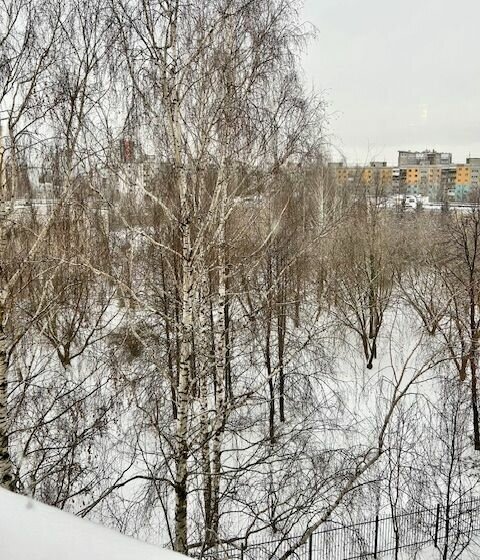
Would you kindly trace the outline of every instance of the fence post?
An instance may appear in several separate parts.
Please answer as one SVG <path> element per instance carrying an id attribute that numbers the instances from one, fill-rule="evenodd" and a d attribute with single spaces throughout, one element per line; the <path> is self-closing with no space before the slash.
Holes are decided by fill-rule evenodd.
<path id="1" fill-rule="evenodd" d="M 312 560 L 313 556 L 313 534 L 310 534 L 309 539 L 309 544 L 308 559 L 311 560 Z"/>
<path id="2" fill-rule="evenodd" d="M 439 519 L 440 521 L 440 504 L 437 504 L 436 511 L 435 531 L 434 538 L 434 546 L 437 547 L 438 543 Z"/>
<path id="3" fill-rule="evenodd" d="M 240 560 L 244 560 L 245 543 L 243 542 L 241 543 Z"/>
<path id="4" fill-rule="evenodd" d="M 379 521 L 379 517 L 377 513 L 375 520 L 375 529 L 374 548 L 374 558 L 377 558 L 378 548 L 378 539 Z"/>

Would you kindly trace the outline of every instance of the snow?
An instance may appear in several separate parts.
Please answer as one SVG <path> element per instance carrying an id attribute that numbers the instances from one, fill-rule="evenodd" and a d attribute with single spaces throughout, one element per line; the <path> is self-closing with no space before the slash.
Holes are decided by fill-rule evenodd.
<path id="1" fill-rule="evenodd" d="M 378 556 L 383 560 L 442 560 L 444 551 L 441 544 L 439 549 L 432 546 L 429 546 L 419 550 L 408 549 L 400 550 L 396 558 L 394 553 L 388 554 L 382 554 Z M 480 549 L 477 542 L 474 539 L 464 551 L 459 550 L 455 553 L 449 552 L 448 559 L 477 560 L 480 556 Z"/>
<path id="2" fill-rule="evenodd" d="M 139 542 L 104 527 L 25 497 L 0 489 L 0 559 L 5 560 L 158 560 L 180 560 L 185 557 L 177 553 Z"/>

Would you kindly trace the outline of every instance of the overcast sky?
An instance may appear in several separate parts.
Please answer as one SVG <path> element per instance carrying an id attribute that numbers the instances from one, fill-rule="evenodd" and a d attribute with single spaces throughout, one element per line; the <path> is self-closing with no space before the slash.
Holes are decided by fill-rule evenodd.
<path id="1" fill-rule="evenodd" d="M 397 150 L 434 148 L 440 151 L 452 151 L 456 162 L 462 162 L 467 155 L 480 156 L 480 0 L 306 0 L 302 19 L 315 25 L 318 31 L 317 37 L 310 45 L 304 60 L 305 80 L 322 92 L 329 104 L 328 111 L 331 115 L 329 128 L 331 143 L 346 156 L 349 162 L 365 163 L 373 159 L 384 159 L 395 164 Z M 338 159 L 334 148 L 332 156 Z"/>

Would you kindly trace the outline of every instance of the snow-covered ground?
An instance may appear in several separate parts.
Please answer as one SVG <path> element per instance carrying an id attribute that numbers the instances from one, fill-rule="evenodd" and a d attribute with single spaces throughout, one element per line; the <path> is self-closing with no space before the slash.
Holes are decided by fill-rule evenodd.
<path id="1" fill-rule="evenodd" d="M 441 550 L 435 548 L 432 546 L 416 551 L 407 550 L 405 551 L 401 551 L 397 560 L 441 560 L 443 556 L 443 549 Z M 457 558 L 463 560 L 475 560 L 480 558 L 480 548 L 478 542 L 472 542 L 465 550 L 458 553 L 460 555 L 448 555 L 447 558 Z M 394 554 L 387 554 L 379 556 L 384 560 L 395 560 Z"/>
<path id="2" fill-rule="evenodd" d="M 139 542 L 96 524 L 22 496 L 0 489 L 0 559 L 5 560 L 172 560 L 180 560 L 185 557 L 173 552 Z"/>

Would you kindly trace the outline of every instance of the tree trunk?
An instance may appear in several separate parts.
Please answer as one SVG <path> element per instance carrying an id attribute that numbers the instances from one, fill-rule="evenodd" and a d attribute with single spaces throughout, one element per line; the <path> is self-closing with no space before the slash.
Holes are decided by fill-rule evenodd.
<path id="1" fill-rule="evenodd" d="M 179 379 L 177 393 L 176 453 L 176 473 L 175 484 L 176 502 L 175 523 L 176 533 L 175 550 L 182 553 L 187 553 L 187 498 L 188 460 L 188 422 L 189 390 L 191 373 L 192 343 L 192 327 L 193 323 L 192 306 L 192 276 L 190 263 L 184 262 L 183 303 L 180 348 L 180 362 Z"/>
<path id="2" fill-rule="evenodd" d="M 474 440 L 474 448 L 476 451 L 480 451 L 480 435 L 479 416 L 478 403 L 477 380 L 477 364 L 478 342 L 479 335 L 477 327 L 476 306 L 476 293 L 473 272 L 471 270 L 470 277 L 469 291 L 470 301 L 470 325 L 471 347 L 469 361 L 470 361 L 471 383 L 471 398 Z"/>
<path id="3" fill-rule="evenodd" d="M 285 286 L 286 280 L 284 276 L 279 279 L 279 297 L 277 301 L 277 327 L 278 361 L 279 383 L 279 418 L 281 423 L 285 422 L 285 383 L 284 360 L 285 346 L 286 324 L 286 288 Z"/>
<path id="4" fill-rule="evenodd" d="M 472 348 L 472 354 L 470 358 L 471 380 L 471 394 L 472 416 L 473 423 L 474 443 L 474 448 L 476 451 L 480 451 L 480 435 L 479 416 L 478 403 L 477 380 L 477 370 L 476 357 Z"/>
<path id="5" fill-rule="evenodd" d="M 5 303 L 7 299 L 7 294 L 5 289 L 1 292 L 0 311 L 0 486 L 10 490 L 14 490 L 14 482 L 13 471 L 10 454 L 8 436 L 9 429 L 8 406 L 7 398 L 8 394 L 8 342 L 5 330 Z M 0 259 L 4 261 L 6 257 L 7 243 L 7 233 L 8 211 L 7 203 L 8 197 L 2 139 L 2 129 L 0 128 L 0 234 Z M 4 277 L 3 262 L 0 263 L 0 275 Z M 2 278 L 3 282 L 6 284 L 6 279 Z"/>
<path id="6" fill-rule="evenodd" d="M 188 441 L 188 418 L 192 363 L 193 321 L 193 308 L 194 278 L 192 258 L 191 228 L 190 224 L 189 205 L 187 199 L 187 179 L 184 168 L 180 172 L 179 182 L 182 210 L 181 220 L 183 265 L 182 270 L 182 306 L 180 344 L 180 352 L 177 395 L 176 450 L 175 461 L 176 465 L 175 488 L 176 499 L 175 518 L 175 550 L 182 553 L 187 554 L 187 527 L 188 463 L 189 448 Z"/>
<path id="7" fill-rule="evenodd" d="M 215 326 L 215 374 L 216 380 L 215 409 L 216 417 L 212 441 L 212 519 L 210 533 L 213 539 L 218 539 L 220 510 L 221 455 L 223 435 L 226 421 L 226 392 L 227 356 L 225 311 L 227 303 L 226 226 L 227 182 L 220 169 L 220 187 L 221 191 L 219 205 L 218 271 L 217 320 Z"/>
<path id="8" fill-rule="evenodd" d="M 200 421 L 200 456 L 203 485 L 204 521 L 204 545 L 207 549 L 211 546 L 212 538 L 212 477 L 210 457 L 210 442 L 211 436 L 209 422 L 209 389 L 212 372 L 211 316 L 209 276 L 207 270 L 203 247 L 199 247 L 196 270 L 198 284 L 198 300 L 197 304 L 198 320 L 198 330 L 196 350 L 197 354 L 197 373 L 199 389 Z"/>
<path id="9" fill-rule="evenodd" d="M 177 419 L 176 389 L 177 383 L 177 377 L 174 366 L 174 356 L 171 332 L 171 316 L 170 307 L 168 299 L 167 288 L 165 274 L 165 268 L 163 256 L 161 256 L 161 281 L 163 309 L 165 325 L 165 333 L 167 349 L 167 363 L 169 374 L 171 391 L 172 407 L 172 414 L 174 419 Z"/>
<path id="10" fill-rule="evenodd" d="M 0 486 L 13 491 L 14 489 L 14 483 L 13 470 L 9 450 L 8 432 L 9 427 L 7 403 L 8 387 L 8 356 L 7 339 L 3 328 L 0 321 Z"/>

